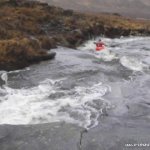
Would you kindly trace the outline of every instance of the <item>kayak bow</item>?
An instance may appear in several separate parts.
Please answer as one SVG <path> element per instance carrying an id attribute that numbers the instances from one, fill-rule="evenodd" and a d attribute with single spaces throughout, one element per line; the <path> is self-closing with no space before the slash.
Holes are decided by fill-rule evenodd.
<path id="1" fill-rule="evenodd" d="M 105 46 L 100 46 L 98 47 L 97 45 L 96 50 L 96 51 L 100 51 L 105 49 Z"/>

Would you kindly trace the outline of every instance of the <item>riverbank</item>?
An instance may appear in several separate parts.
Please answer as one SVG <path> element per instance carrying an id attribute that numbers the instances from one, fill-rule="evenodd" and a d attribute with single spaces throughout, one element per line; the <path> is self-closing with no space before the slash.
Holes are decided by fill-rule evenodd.
<path id="1" fill-rule="evenodd" d="M 115 15 L 99 14 L 100 15 L 90 14 L 83 14 L 75 12 L 71 10 L 64 10 L 61 8 L 50 6 L 45 3 L 27 1 L 13 2 L 5 1 L 0 4 L 0 69 L 6 70 L 10 70 L 19 69 L 27 66 L 31 64 L 39 62 L 42 60 L 46 60 L 51 59 L 55 57 L 55 53 L 49 53 L 46 51 L 58 46 L 62 46 L 74 48 L 78 46 L 90 38 L 102 35 L 109 37 L 113 37 L 135 35 L 150 35 L 150 22 L 133 20 L 119 16 Z"/>

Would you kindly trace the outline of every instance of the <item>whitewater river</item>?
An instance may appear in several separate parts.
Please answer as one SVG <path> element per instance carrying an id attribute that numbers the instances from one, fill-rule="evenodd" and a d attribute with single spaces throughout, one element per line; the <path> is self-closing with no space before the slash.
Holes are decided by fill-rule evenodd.
<path id="1" fill-rule="evenodd" d="M 142 140 L 149 140 L 148 133 L 147 133 L 150 122 L 150 50 L 149 37 L 132 37 L 128 38 L 114 39 L 102 38 L 108 47 L 102 53 L 97 53 L 93 50 L 95 49 L 94 40 L 90 40 L 76 50 L 67 48 L 59 47 L 57 49 L 53 49 L 57 54 L 55 59 L 51 61 L 45 61 L 22 70 L 9 72 L 1 71 L 0 92 L 0 124 L 22 125 L 48 123 L 65 122 L 65 124 L 73 124 L 80 128 L 85 128 L 91 132 L 90 140 L 103 134 L 102 140 L 95 142 L 94 140 L 95 145 L 90 147 L 87 142 L 89 137 L 85 137 L 85 148 L 83 145 L 83 149 L 90 150 L 106 150 L 108 149 L 112 150 L 112 146 L 119 144 L 112 144 L 117 142 L 121 145 L 119 148 L 114 148 L 114 150 L 121 150 L 122 145 L 119 142 L 131 139 L 127 136 L 131 135 L 132 144 L 135 140 L 137 142 L 135 138 L 140 135 Z M 108 139 L 104 144 L 100 144 L 106 139 Z M 115 142 L 111 139 L 118 137 Z M 98 149 L 100 145 L 103 149 Z"/>

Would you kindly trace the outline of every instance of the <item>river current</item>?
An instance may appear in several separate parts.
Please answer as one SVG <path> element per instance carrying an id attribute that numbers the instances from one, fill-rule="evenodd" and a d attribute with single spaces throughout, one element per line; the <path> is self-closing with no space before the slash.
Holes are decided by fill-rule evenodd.
<path id="1" fill-rule="evenodd" d="M 29 67 L 22 70 L 10 71 L 11 72 L 1 71 L 0 74 L 1 78 L 0 85 L 0 124 L 39 124 L 44 123 L 59 122 L 63 121 L 68 123 L 72 123 L 88 129 L 100 124 L 101 118 L 109 116 L 122 118 L 127 117 L 135 119 L 140 117 L 144 120 L 150 120 L 150 91 L 149 93 L 150 85 L 150 37 L 132 37 L 126 38 L 122 37 L 122 38 L 111 39 L 107 38 L 101 38 L 106 44 L 107 49 L 99 53 L 95 53 L 95 46 L 93 42 L 98 39 L 88 41 L 84 44 L 76 49 L 71 49 L 63 47 L 58 47 L 57 49 L 53 49 L 57 54 L 55 59 L 51 61 L 46 61 Z"/>

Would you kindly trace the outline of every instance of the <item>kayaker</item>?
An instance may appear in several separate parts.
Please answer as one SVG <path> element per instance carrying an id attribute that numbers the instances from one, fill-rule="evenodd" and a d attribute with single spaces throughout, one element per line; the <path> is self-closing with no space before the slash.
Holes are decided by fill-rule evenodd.
<path id="1" fill-rule="evenodd" d="M 102 39 L 100 39 L 96 42 L 93 43 L 96 44 L 96 51 L 99 51 L 105 48 L 105 44 L 100 40 Z"/>
<path id="2" fill-rule="evenodd" d="M 101 41 L 103 40 L 99 39 L 96 43 L 95 41 L 96 46 L 99 47 L 106 45 Z"/>

